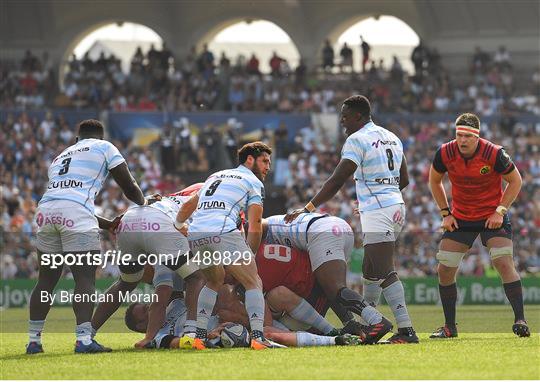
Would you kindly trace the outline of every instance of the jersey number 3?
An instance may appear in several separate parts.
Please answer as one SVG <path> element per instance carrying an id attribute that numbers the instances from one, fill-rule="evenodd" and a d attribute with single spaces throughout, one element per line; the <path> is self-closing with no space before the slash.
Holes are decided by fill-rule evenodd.
<path id="1" fill-rule="evenodd" d="M 69 170 L 69 166 L 72 158 L 65 158 L 61 163 L 63 166 L 60 170 L 58 174 L 59 175 L 63 175 L 67 174 Z"/>

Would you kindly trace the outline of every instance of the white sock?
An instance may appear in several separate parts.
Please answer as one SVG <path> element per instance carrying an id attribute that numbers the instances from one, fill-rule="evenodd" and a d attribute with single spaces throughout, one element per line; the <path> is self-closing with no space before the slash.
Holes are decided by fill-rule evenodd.
<path id="1" fill-rule="evenodd" d="M 29 342 L 35 342 L 39 344 L 41 344 L 41 336 L 45 322 L 45 320 L 29 320 Z"/>
<path id="2" fill-rule="evenodd" d="M 185 324 L 184 325 L 184 334 L 193 333 L 197 332 L 196 331 L 197 321 L 195 320 L 186 320 Z"/>
<path id="3" fill-rule="evenodd" d="M 217 292 L 205 286 L 201 290 L 198 300 L 197 307 L 197 331 L 198 337 L 202 338 L 206 337 L 207 329 L 208 325 L 208 321 L 211 315 L 216 302 L 217 296 Z"/>
<path id="4" fill-rule="evenodd" d="M 261 290 L 257 289 L 251 289 L 245 291 L 245 306 L 248 316 L 250 323 L 251 331 L 258 331 L 263 332 L 264 314 L 264 305 L 265 307 L 264 297 Z"/>
<path id="5" fill-rule="evenodd" d="M 85 322 L 76 326 L 76 330 L 75 332 L 77 341 L 81 341 L 84 345 L 90 345 L 92 341 L 92 329 L 91 322 Z"/>
<path id="6" fill-rule="evenodd" d="M 305 300 L 301 298 L 301 302 L 289 313 L 291 317 L 299 321 L 310 325 L 325 334 L 330 332 L 335 328 L 323 317 Z"/>
<path id="7" fill-rule="evenodd" d="M 382 318 L 382 314 L 375 309 L 375 308 L 371 306 L 368 306 L 363 309 L 361 313 L 361 317 L 366 321 L 368 325 L 373 325 L 381 322 Z"/>
<path id="8" fill-rule="evenodd" d="M 408 313 L 405 301 L 404 289 L 402 283 L 398 280 L 382 290 L 383 294 L 395 317 L 398 328 L 412 327 L 412 323 Z"/>
<path id="9" fill-rule="evenodd" d="M 330 346 L 335 345 L 335 337 L 315 335 L 310 333 L 304 332 L 296 332 L 297 340 L 297 347 L 322 346 Z"/>
<path id="10" fill-rule="evenodd" d="M 381 296 L 382 289 L 380 285 L 382 281 L 380 280 L 375 281 L 363 278 L 363 296 L 367 303 L 375 307 L 379 304 L 380 294 Z"/>

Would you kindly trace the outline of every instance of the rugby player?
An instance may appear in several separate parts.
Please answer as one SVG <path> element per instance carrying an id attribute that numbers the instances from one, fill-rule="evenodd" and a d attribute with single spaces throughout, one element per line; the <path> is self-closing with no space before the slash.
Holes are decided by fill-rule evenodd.
<path id="1" fill-rule="evenodd" d="M 356 184 L 356 192 L 359 205 L 365 255 L 363 260 L 364 298 L 346 287 L 344 283 L 339 284 L 339 289 L 335 291 L 336 281 L 327 279 L 339 273 L 345 280 L 346 264 L 342 261 L 334 261 L 323 264 L 322 275 L 318 279 L 330 298 L 338 301 L 357 314 L 361 314 L 368 304 L 376 306 L 382 291 L 392 311 L 398 327 L 398 332 L 389 339 L 389 343 L 418 343 L 418 338 L 414 330 L 406 307 L 404 289 L 394 267 L 394 254 L 395 242 L 404 225 L 405 217 L 405 207 L 401 192 L 408 184 L 408 173 L 402 143 L 396 135 L 373 122 L 371 118 L 371 107 L 368 99 L 360 94 L 348 98 L 344 101 L 341 110 L 340 122 L 348 136 L 343 146 L 341 160 L 331 177 L 326 181 L 321 189 L 303 209 L 298 209 L 287 215 L 286 222 L 290 222 L 303 213 L 314 212 L 317 207 L 331 199 L 353 173 Z M 378 313 L 380 321 L 378 325 L 373 325 L 374 311 L 371 321 L 366 320 L 372 327 L 373 337 L 378 339 L 392 329 L 392 324 Z M 334 290 L 328 288 L 329 284 Z"/>
<path id="2" fill-rule="evenodd" d="M 94 198 L 99 192 L 109 172 L 127 198 L 139 206 L 147 203 L 141 190 L 131 174 L 125 160 L 117 148 L 109 142 L 104 140 L 104 128 L 101 122 L 94 120 L 84 120 L 78 124 L 78 136 L 75 144 L 67 148 L 54 159 L 48 170 L 49 180 L 47 190 L 40 201 L 36 212 L 38 257 L 40 258 L 38 282 L 30 297 L 29 342 L 26 348 L 26 354 L 42 353 L 41 335 L 50 306 L 50 300 L 42 298 L 42 292 L 51 295 L 63 271 L 63 266 L 54 268 L 42 260 L 45 254 L 96 254 L 100 253 L 99 227 L 107 229 L 114 222 L 103 219 L 98 220 L 94 215 Z M 76 353 L 93 353 L 110 351 L 91 338 L 92 329 L 90 321 L 92 316 L 93 303 L 86 300 L 73 302 L 73 308 L 76 318 Z M 75 283 L 74 294 L 82 296 L 89 296 L 95 293 L 95 273 L 97 265 L 87 263 L 83 265 L 74 265 L 70 267 Z"/>
<path id="3" fill-rule="evenodd" d="M 441 226 L 444 230 L 437 255 L 438 263 L 439 291 L 445 319 L 445 325 L 437 329 L 429 338 L 446 338 L 457 337 L 456 316 L 456 306 L 457 294 L 456 275 L 462 259 L 479 234 L 483 245 L 488 247 L 493 265 L 500 275 L 506 296 L 511 304 L 514 314 L 513 332 L 520 337 L 529 337 L 530 333 L 524 314 L 522 287 L 520 277 L 515 268 L 513 258 L 512 228 L 507 212 L 520 191 L 522 183 L 521 175 L 504 149 L 480 137 L 480 119 L 472 113 L 463 113 L 455 120 L 456 138 L 438 148 L 431 166 L 429 176 L 429 184 L 435 202 L 440 209 L 442 220 Z M 442 181 L 446 171 L 452 186 L 452 207 L 450 208 Z M 508 184 L 503 193 L 502 179 Z"/>
<path id="4" fill-rule="evenodd" d="M 143 347 L 152 340 L 164 322 L 166 309 L 172 290 L 172 284 L 174 279 L 173 270 L 175 270 L 185 283 L 186 295 L 186 304 L 188 308 L 188 316 L 185 332 L 195 332 L 196 309 L 197 299 L 199 293 L 204 284 L 204 279 L 195 264 L 188 262 L 189 252 L 189 246 L 185 236 L 178 233 L 174 226 L 176 215 L 182 204 L 200 189 L 203 184 L 197 184 L 173 194 L 162 197 L 157 201 L 147 206 L 132 206 L 125 212 L 117 229 L 117 244 L 120 254 L 124 256 L 132 256 L 128 264 L 123 263 L 119 265 L 121 278 L 104 293 L 109 297 L 99 304 L 92 319 L 93 335 L 121 305 L 120 294 L 133 291 L 141 280 L 144 272 L 144 265 L 140 256 L 147 258 L 151 254 L 160 254 L 166 257 L 151 259 L 159 262 L 153 265 L 154 276 L 152 280 L 159 300 L 150 305 L 150 317 L 146 337 L 137 343 L 136 347 Z"/>
<path id="5" fill-rule="evenodd" d="M 180 231 L 185 230 L 185 222 L 193 213 L 193 220 L 189 227 L 188 237 L 191 250 L 200 260 L 199 265 L 207 279 L 207 283 L 199 295 L 197 307 L 197 334 L 193 344 L 194 349 L 205 349 L 206 345 L 208 320 L 215 304 L 218 290 L 224 281 L 226 267 L 228 272 L 244 286 L 246 306 L 250 318 L 251 338 L 251 347 L 256 350 L 273 346 L 264 337 L 263 331 L 264 309 L 264 301 L 261 282 L 258 276 L 253 254 L 258 250 L 261 240 L 264 191 L 263 182 L 270 168 L 272 150 L 262 142 L 254 142 L 245 145 L 237 152 L 240 165 L 236 168 L 217 172 L 209 177 L 200 191 L 181 207 L 175 225 Z M 241 211 L 247 211 L 247 218 L 249 226 L 247 234 L 247 243 L 238 226 Z M 211 255 L 210 262 L 205 264 L 206 255 Z"/>

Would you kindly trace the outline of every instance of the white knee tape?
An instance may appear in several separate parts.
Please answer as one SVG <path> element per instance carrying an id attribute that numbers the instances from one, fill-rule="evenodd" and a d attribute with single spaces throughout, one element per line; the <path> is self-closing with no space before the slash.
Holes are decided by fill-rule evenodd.
<path id="1" fill-rule="evenodd" d="M 513 256 L 513 247 L 507 246 L 509 247 L 492 248 L 489 250 L 490 254 L 492 260 L 503 256 Z"/>
<path id="2" fill-rule="evenodd" d="M 380 285 L 384 280 L 380 279 L 375 280 L 371 279 L 368 279 L 364 277 L 362 277 L 362 281 L 364 285 L 376 284 Z"/>
<path id="3" fill-rule="evenodd" d="M 444 265 L 448 267 L 459 267 L 460 264 L 463 257 L 464 257 L 465 253 L 440 250 L 437 254 L 436 257 L 439 262 Z"/>
<path id="4" fill-rule="evenodd" d="M 185 279 L 192 274 L 196 272 L 200 268 L 193 262 L 187 262 L 184 264 L 176 271 L 179 276 L 183 279 Z"/>
<path id="5" fill-rule="evenodd" d="M 120 273 L 120 277 L 122 281 L 128 282 L 130 283 L 139 282 L 142 278 L 144 273 L 144 269 L 140 271 L 132 274 Z"/>

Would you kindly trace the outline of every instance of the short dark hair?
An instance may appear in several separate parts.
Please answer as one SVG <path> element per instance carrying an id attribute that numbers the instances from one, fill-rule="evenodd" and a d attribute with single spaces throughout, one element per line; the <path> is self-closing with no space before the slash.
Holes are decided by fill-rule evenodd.
<path id="1" fill-rule="evenodd" d="M 135 302 L 131 304 L 130 304 L 126 310 L 124 318 L 126 326 L 131 330 L 137 332 L 141 333 L 145 333 L 144 329 L 143 331 L 142 331 L 137 328 L 137 324 L 134 317 L 133 312 L 133 311 L 137 305 L 143 305 L 143 304 Z"/>
<path id="2" fill-rule="evenodd" d="M 480 120 L 478 116 L 472 113 L 464 113 L 460 115 L 459 115 L 455 122 L 455 126 L 468 126 L 475 129 L 480 129 Z"/>
<path id="3" fill-rule="evenodd" d="M 84 120 L 79 123 L 78 128 L 78 132 L 79 136 L 104 136 L 104 128 L 103 124 L 99 121 L 94 119 L 87 119 L 89 120 Z"/>
<path id="4" fill-rule="evenodd" d="M 362 95 L 355 95 L 346 99 L 343 103 L 345 105 L 349 108 L 359 113 L 364 117 L 371 117 L 371 107 L 368 98 Z"/>
<path id="5" fill-rule="evenodd" d="M 241 165 L 246 162 L 248 156 L 250 155 L 257 159 L 261 154 L 265 153 L 272 154 L 272 150 L 269 146 L 262 142 L 258 141 L 255 142 L 247 143 L 238 150 L 238 160 Z"/>

